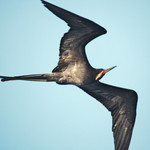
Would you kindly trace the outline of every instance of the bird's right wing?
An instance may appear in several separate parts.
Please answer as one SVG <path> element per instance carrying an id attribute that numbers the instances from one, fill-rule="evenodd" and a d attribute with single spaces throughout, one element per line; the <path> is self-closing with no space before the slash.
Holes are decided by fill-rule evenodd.
<path id="1" fill-rule="evenodd" d="M 55 69 L 55 71 L 59 71 L 61 70 L 61 65 L 65 65 L 66 62 L 66 64 L 71 62 L 68 61 L 72 61 L 76 58 L 78 58 L 83 61 L 88 61 L 86 57 L 85 50 L 85 45 L 92 40 L 97 37 L 107 32 L 104 28 L 93 22 L 85 18 L 79 16 L 66 10 L 42 0 L 42 2 L 46 8 L 48 8 L 50 11 L 63 20 L 69 25 L 70 29 L 68 32 L 64 34 L 63 38 L 61 39 L 60 50 L 60 59 L 58 64 L 58 68 Z M 60 66 L 60 70 L 59 69 Z"/>
<path id="2" fill-rule="evenodd" d="M 113 124 L 112 129 L 114 137 L 115 149 L 116 150 L 128 150 L 128 149 L 130 142 L 135 121 L 136 113 L 137 99 L 137 95 L 135 91 L 121 88 L 116 87 L 105 84 L 98 82 L 96 82 L 88 85 L 80 86 L 80 88 L 93 97 L 103 104 L 111 113 L 113 120 Z"/>

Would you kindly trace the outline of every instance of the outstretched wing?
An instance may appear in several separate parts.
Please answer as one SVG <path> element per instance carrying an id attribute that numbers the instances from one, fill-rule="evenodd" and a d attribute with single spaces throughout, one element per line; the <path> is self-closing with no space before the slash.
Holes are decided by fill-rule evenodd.
<path id="1" fill-rule="evenodd" d="M 106 30 L 102 27 L 95 23 L 89 20 L 72 13 L 68 11 L 58 7 L 54 5 L 42 0 L 42 2 L 50 11 L 63 20 L 70 26 L 70 30 L 66 33 L 64 35 L 62 39 L 61 38 L 60 49 L 60 58 L 57 69 L 56 67 L 54 71 L 61 70 L 61 65 L 63 69 L 63 66 L 66 64 L 71 62 L 75 59 L 75 61 L 77 61 L 76 59 L 80 59 L 82 61 L 88 61 L 86 57 L 85 50 L 85 45 L 93 39 L 101 35 L 106 33 Z"/>
<path id="2" fill-rule="evenodd" d="M 136 114 L 137 98 L 137 93 L 132 90 L 125 89 L 112 86 L 98 82 L 96 82 L 90 85 L 80 86 L 80 88 L 93 97 L 103 104 L 111 113 L 113 120 L 113 125 L 112 129 L 114 137 L 115 149 L 116 150 L 128 150 L 128 149 L 130 142 L 135 121 Z"/>

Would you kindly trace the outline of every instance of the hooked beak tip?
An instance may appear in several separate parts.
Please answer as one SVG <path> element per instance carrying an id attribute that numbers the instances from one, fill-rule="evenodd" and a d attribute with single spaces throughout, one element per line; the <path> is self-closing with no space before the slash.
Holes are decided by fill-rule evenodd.
<path id="1" fill-rule="evenodd" d="M 103 74 L 104 72 L 104 74 L 113 69 L 118 66 L 114 66 L 108 69 L 104 70 Z"/>
<path id="2" fill-rule="evenodd" d="M 114 66 L 110 68 L 102 71 L 96 76 L 95 80 L 98 80 L 104 75 L 108 72 L 118 66 Z"/>

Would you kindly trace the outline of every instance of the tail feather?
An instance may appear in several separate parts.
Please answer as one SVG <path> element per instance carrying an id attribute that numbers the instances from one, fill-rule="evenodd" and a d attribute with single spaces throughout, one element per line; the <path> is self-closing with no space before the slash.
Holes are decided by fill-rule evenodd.
<path id="1" fill-rule="evenodd" d="M 5 81 L 18 80 L 25 80 L 38 81 L 46 81 L 47 79 L 45 75 L 46 74 L 41 74 L 37 75 L 32 75 L 18 76 L 11 77 L 7 76 L 0 76 L 1 79 L 2 77 L 1 81 L 3 82 Z"/>
<path id="2" fill-rule="evenodd" d="M 55 74 L 38 74 L 36 75 L 30 75 L 16 76 L 12 77 L 6 76 L 0 76 L 2 82 L 16 80 L 21 80 L 36 81 L 58 81 L 56 80 L 60 77 Z"/>

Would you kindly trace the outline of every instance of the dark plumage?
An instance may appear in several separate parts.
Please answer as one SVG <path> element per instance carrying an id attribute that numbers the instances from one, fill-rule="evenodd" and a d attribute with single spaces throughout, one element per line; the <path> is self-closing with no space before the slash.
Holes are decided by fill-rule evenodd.
<path id="1" fill-rule="evenodd" d="M 96 69 L 92 67 L 89 63 L 85 53 L 85 48 L 86 44 L 95 38 L 106 33 L 105 29 L 97 24 L 89 20 L 72 13 L 42 0 L 43 5 L 46 7 L 57 16 L 62 19 L 70 26 L 70 30 L 65 34 L 61 40 L 60 47 L 60 56 L 58 64 L 53 70 L 50 74 L 29 75 L 21 76 L 10 77 L 4 76 L 0 76 L 1 81 L 18 80 L 44 81 L 54 81 L 60 84 L 73 84 L 77 86 L 96 99 L 104 105 L 111 113 L 113 120 L 113 124 L 112 129 L 114 136 L 115 150 L 128 150 L 131 138 L 133 128 L 135 121 L 136 114 L 137 96 L 136 92 L 132 90 L 120 88 L 112 86 L 97 81 L 102 78 L 105 74 L 107 72 L 115 67 L 110 68 L 106 70 L 102 69 Z"/>

